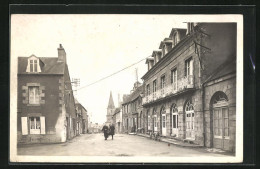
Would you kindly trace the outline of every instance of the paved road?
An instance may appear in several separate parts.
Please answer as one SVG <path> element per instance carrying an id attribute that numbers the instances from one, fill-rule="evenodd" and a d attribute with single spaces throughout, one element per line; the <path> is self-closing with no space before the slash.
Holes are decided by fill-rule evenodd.
<path id="1" fill-rule="evenodd" d="M 172 145 L 168 146 L 167 143 L 155 141 L 150 139 L 135 135 L 117 134 L 114 136 L 114 140 L 111 139 L 111 135 L 106 141 L 102 134 L 85 134 L 77 137 L 65 143 L 53 144 L 38 144 L 22 145 L 18 146 L 18 155 L 29 155 L 52 156 L 171 156 L 192 157 L 200 155 L 204 155 L 218 157 L 228 156 L 223 154 L 218 153 L 214 153 L 206 151 L 206 148 L 189 148 L 179 147 Z"/>

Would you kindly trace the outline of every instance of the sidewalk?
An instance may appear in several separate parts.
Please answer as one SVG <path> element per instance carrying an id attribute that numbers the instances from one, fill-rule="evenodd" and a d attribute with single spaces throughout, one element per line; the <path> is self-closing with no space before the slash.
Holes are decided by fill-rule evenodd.
<path id="1" fill-rule="evenodd" d="M 200 145 L 187 143 L 180 140 L 173 139 L 161 137 L 161 141 L 167 143 L 182 147 L 197 148 L 199 148 L 204 147 Z M 136 135 L 148 138 L 150 139 L 150 136 L 146 134 L 143 134 L 140 133 L 136 134 Z"/>

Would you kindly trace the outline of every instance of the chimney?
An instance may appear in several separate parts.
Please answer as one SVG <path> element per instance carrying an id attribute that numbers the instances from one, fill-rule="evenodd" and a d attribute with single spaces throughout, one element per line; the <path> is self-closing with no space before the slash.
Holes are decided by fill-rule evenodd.
<path id="1" fill-rule="evenodd" d="M 58 49 L 58 62 L 65 62 L 66 64 L 66 53 L 62 45 L 61 43 Z"/>

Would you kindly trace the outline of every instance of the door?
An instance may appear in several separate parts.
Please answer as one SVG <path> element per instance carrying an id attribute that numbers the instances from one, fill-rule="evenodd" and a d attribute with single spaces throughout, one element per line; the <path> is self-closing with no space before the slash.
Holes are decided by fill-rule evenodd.
<path id="1" fill-rule="evenodd" d="M 172 132 L 173 136 L 179 137 L 178 136 L 178 113 L 177 112 L 173 112 L 172 115 Z"/>
<path id="2" fill-rule="evenodd" d="M 166 114 L 162 114 L 162 136 L 166 136 Z"/>
<path id="3" fill-rule="evenodd" d="M 157 118 L 156 114 L 153 118 L 153 121 L 154 131 L 157 132 Z"/>
<path id="4" fill-rule="evenodd" d="M 195 139 L 194 126 L 194 110 L 190 110 L 192 111 L 186 111 L 186 137 L 187 139 L 191 139 L 193 140 Z"/>
<path id="5" fill-rule="evenodd" d="M 221 107 L 217 108 L 214 108 L 213 113 L 213 131 L 214 135 L 213 142 L 213 147 L 215 148 L 219 148 L 225 150 L 229 150 L 229 117 L 228 108 L 226 107 Z"/>

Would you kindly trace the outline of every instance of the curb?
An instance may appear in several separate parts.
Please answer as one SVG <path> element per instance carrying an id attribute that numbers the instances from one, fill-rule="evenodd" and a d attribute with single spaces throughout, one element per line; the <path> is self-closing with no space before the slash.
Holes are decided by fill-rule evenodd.
<path id="1" fill-rule="evenodd" d="M 171 141 L 169 140 L 167 140 L 163 138 L 162 137 L 160 141 L 163 142 L 175 145 L 179 147 L 192 148 L 202 148 L 205 146 L 195 145 L 189 144 L 185 145 L 184 143 L 179 144 Z M 151 138 L 149 136 L 136 134 L 138 136 L 144 137 L 147 138 Z"/>

